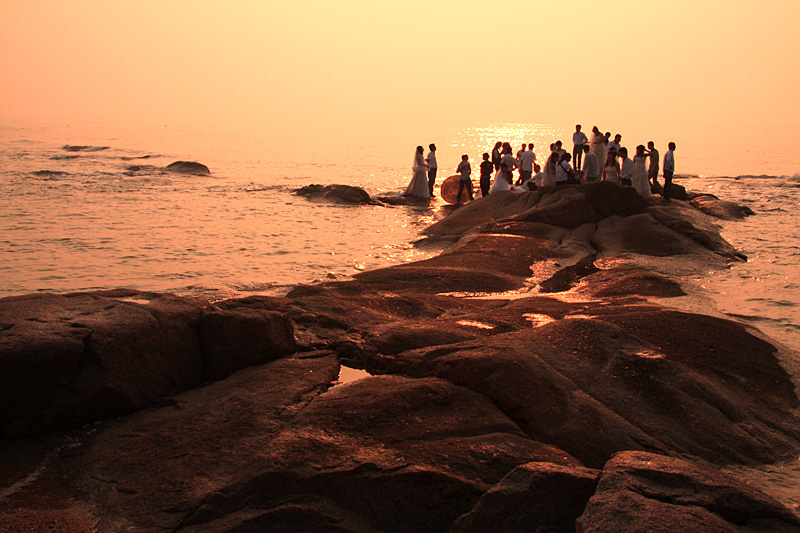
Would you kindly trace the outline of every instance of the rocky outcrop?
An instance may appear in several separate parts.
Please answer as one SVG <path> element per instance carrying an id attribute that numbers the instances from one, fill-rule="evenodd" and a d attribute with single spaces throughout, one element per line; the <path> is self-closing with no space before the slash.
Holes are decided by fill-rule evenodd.
<path id="1" fill-rule="evenodd" d="M 574 531 L 576 519 L 583 513 L 589 499 L 594 495 L 600 472 L 580 467 L 558 465 L 551 463 L 539 462 L 522 465 L 511 472 L 497 484 L 485 492 L 472 510 L 458 519 L 451 529 L 451 533 L 481 533 L 491 531 Z"/>
<path id="2" fill-rule="evenodd" d="M 177 161 L 170 164 L 166 167 L 166 170 L 173 172 L 189 174 L 210 174 L 209 168 L 205 165 L 197 162 L 189 161 Z"/>
<path id="3" fill-rule="evenodd" d="M 697 531 L 742 532 L 755 531 L 791 532 L 800 531 L 800 519 L 777 502 L 745 484 L 730 478 L 710 468 L 684 460 L 637 452 L 625 452 L 619 454 L 606 464 L 600 479 L 597 491 L 590 499 L 584 513 L 577 521 L 577 532 L 605 531 L 693 532 Z"/>
<path id="4" fill-rule="evenodd" d="M 738 204 L 734 202 L 720 200 L 718 197 L 710 194 L 700 194 L 692 196 L 689 202 L 698 209 L 710 215 L 720 219 L 729 220 L 739 220 L 751 215 L 755 214 L 749 207 Z"/>
<path id="5" fill-rule="evenodd" d="M 90 422 L 133 412 L 164 396 L 197 386 L 209 379 L 220 379 L 241 368 L 270 360 L 297 351 L 291 323 L 281 315 L 264 311 L 216 311 L 206 302 L 169 295 L 126 290 L 61 295 L 45 294 L 0 299 L 0 431 L 5 435 L 20 435 L 73 427 Z"/>
<path id="6" fill-rule="evenodd" d="M 800 400 L 775 346 L 747 326 L 731 320 L 668 307 L 673 301 L 689 308 L 694 289 L 673 273 L 694 275 L 739 259 L 735 250 L 721 238 L 714 219 L 688 202 L 647 202 L 627 188 L 604 184 L 492 195 L 460 207 L 430 229 L 431 236 L 455 242 L 436 258 L 356 274 L 352 279 L 297 286 L 282 297 L 255 296 L 215 303 L 134 291 L 30 296 L 0 300 L 0 421 L 6 434 L 71 428 L 37 438 L 0 440 L 0 529 L 32 527 L 34 516 L 111 531 L 465 531 L 798 530 L 798 519 L 777 501 L 718 472 L 714 465 L 769 463 L 797 455 L 800 450 Z M 368 370 L 373 376 L 340 385 L 341 363 Z"/>

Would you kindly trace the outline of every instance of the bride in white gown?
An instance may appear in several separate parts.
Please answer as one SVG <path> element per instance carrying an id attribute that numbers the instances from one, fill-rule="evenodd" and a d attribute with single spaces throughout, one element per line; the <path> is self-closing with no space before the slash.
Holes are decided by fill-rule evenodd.
<path id="1" fill-rule="evenodd" d="M 404 196 L 413 196 L 426 198 L 430 198 L 427 175 L 428 167 L 423 155 L 424 151 L 423 146 L 417 146 L 412 169 L 413 175 L 411 182 L 403 193 Z"/>
<path id="2" fill-rule="evenodd" d="M 502 165 L 500 169 L 496 173 L 493 183 L 489 191 L 490 194 L 495 192 L 502 191 L 507 191 L 512 190 L 511 179 L 511 171 L 509 171 L 505 165 Z"/>

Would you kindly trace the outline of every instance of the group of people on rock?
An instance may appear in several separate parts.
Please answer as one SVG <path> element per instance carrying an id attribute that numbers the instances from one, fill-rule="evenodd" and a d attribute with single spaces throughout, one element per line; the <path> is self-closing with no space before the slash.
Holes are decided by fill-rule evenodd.
<path id="1" fill-rule="evenodd" d="M 670 142 L 663 160 L 664 186 L 659 185 L 657 181 L 660 154 L 651 140 L 646 146 L 638 145 L 631 160 L 627 147 L 621 146 L 622 134 L 616 134 L 612 141 L 610 132 L 603 133 L 594 125 L 590 139 L 581 130 L 581 125 L 577 125 L 573 134 L 573 151 L 570 155 L 559 140 L 550 145 L 550 152 L 543 169 L 538 162 L 533 143 L 523 143 L 515 156 L 509 142 L 497 142 L 490 153 L 482 153 L 482 161 L 480 165 L 480 186 L 483 197 L 498 191 L 530 191 L 540 187 L 585 183 L 608 181 L 633 187 L 644 198 L 652 198 L 652 190 L 661 191 L 663 200 L 670 200 L 670 192 L 674 170 L 674 158 L 675 142 Z M 436 158 L 436 145 L 429 144 L 430 151 L 425 158 L 422 145 L 417 147 L 414 160 L 412 180 L 403 194 L 422 197 L 432 197 L 438 166 Z M 463 155 L 456 169 L 460 176 L 457 203 L 461 201 L 462 193 L 466 189 L 470 200 L 474 199 L 471 177 L 471 168 L 468 155 Z M 518 173 L 517 181 L 513 178 L 515 169 Z"/>

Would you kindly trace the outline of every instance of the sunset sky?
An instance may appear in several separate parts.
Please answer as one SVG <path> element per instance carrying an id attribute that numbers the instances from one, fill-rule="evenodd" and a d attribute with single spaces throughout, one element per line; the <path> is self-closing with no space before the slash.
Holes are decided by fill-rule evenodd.
<path id="1" fill-rule="evenodd" d="M 543 2 L 335 0 L 273 1 L 141 0 L 133 3 L 109 0 L 0 0 L 0 116 L 20 116 L 52 121 L 77 119 L 200 124 L 208 127 L 320 122 L 464 124 L 503 123 L 649 123 L 657 127 L 685 124 L 775 126 L 800 123 L 800 110 L 795 95 L 800 85 L 800 31 L 800 1 L 642 0 Z"/>

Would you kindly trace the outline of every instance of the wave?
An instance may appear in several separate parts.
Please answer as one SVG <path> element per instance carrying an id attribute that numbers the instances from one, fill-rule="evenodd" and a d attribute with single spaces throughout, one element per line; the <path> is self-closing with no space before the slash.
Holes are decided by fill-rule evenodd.
<path id="1" fill-rule="evenodd" d="M 147 155 L 137 156 L 121 156 L 120 159 L 126 161 L 134 160 L 139 159 L 148 159 L 150 158 L 161 157 L 156 155 L 150 154 Z"/>
<path id="2" fill-rule="evenodd" d="M 94 152 L 99 151 L 106 150 L 110 148 L 109 146 L 103 146 L 95 147 L 97 146 L 79 145 L 67 145 L 62 146 L 63 150 L 71 152 Z"/>
<path id="3" fill-rule="evenodd" d="M 31 172 L 34 176 L 46 178 L 64 176 L 66 176 L 70 173 L 62 171 L 42 170 Z"/>
<path id="4" fill-rule="evenodd" d="M 759 175 L 750 175 L 750 174 L 734 176 L 723 175 L 717 176 L 702 176 L 702 179 L 725 179 L 736 180 L 749 179 L 766 180 L 770 179 L 775 180 L 784 180 L 786 181 L 800 184 L 800 173 L 797 173 L 791 176 L 787 175 L 769 175 L 765 174 Z M 683 178 L 696 179 L 700 178 L 699 176 L 687 175 L 676 175 L 676 178 Z"/>

